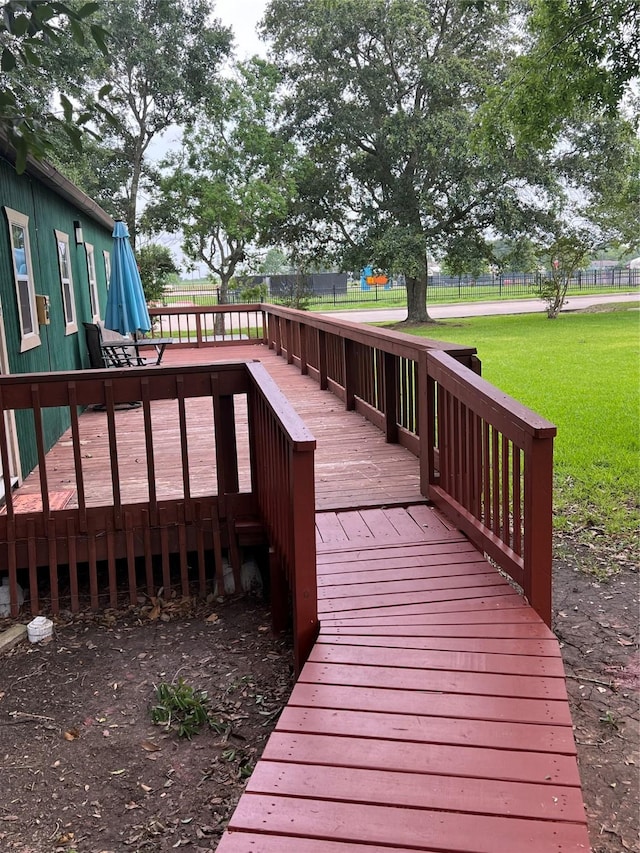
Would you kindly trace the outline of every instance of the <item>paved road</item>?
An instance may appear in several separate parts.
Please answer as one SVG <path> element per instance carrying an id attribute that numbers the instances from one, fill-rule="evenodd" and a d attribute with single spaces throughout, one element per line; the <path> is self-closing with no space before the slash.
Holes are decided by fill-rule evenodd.
<path id="1" fill-rule="evenodd" d="M 545 305 L 541 299 L 524 299 L 520 300 L 449 304 L 451 305 L 433 305 L 429 307 L 430 316 L 434 319 L 457 318 L 492 315 L 504 315 L 543 312 Z M 372 322 L 401 321 L 406 319 L 407 313 L 406 308 L 390 309 L 380 309 L 354 310 L 335 312 L 321 312 L 330 317 L 358 322 Z M 630 292 L 604 295 L 569 296 L 564 310 L 577 310 L 587 308 L 591 305 L 640 300 L 640 292 Z"/>

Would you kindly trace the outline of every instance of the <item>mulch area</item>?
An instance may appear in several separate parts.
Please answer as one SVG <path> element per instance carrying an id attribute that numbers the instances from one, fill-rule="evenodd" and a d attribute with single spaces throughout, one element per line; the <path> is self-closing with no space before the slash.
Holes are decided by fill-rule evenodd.
<path id="1" fill-rule="evenodd" d="M 206 603 L 176 599 L 165 602 L 140 601 L 140 606 L 102 613 L 63 614 L 56 622 L 53 640 L 37 645 L 24 642 L 0 658 L 0 760 L 3 796 L 0 805 L 0 849 L 17 853 L 120 853 L 124 851 L 167 851 L 184 847 L 196 853 L 214 849 L 293 684 L 290 639 L 272 637 L 268 610 L 262 601 L 246 595 L 223 602 L 212 598 Z M 561 541 L 554 579 L 555 629 L 562 643 L 594 853 L 639 851 L 638 837 L 640 744 L 638 702 L 638 587 L 636 566 L 627 563 L 614 574 L 590 575 L 581 570 L 581 546 Z M 179 680 L 206 692 L 214 726 L 188 740 L 151 722 L 150 712 L 158 683 Z M 11 623 L 0 619 L 0 629 Z"/>

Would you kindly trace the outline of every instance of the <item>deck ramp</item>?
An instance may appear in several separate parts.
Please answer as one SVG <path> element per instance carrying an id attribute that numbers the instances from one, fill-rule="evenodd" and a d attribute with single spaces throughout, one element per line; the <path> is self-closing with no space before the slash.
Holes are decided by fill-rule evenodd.
<path id="1" fill-rule="evenodd" d="M 533 610 L 484 557 L 434 509 L 420 505 L 316 514 L 320 635 L 218 847 L 219 853 L 398 853 L 405 851 L 472 853 L 566 853 L 590 850 L 562 663 L 557 640 Z"/>

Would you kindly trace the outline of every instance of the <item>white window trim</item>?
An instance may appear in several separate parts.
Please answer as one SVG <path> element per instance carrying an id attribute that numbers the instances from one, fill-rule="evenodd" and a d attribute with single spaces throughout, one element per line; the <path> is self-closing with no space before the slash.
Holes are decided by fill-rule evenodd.
<path id="1" fill-rule="evenodd" d="M 65 335 L 69 335 L 78 331 L 76 306 L 71 264 L 69 235 L 61 231 L 55 230 L 56 246 L 58 256 L 62 299 L 63 314 L 65 322 Z M 60 255 L 59 243 L 65 243 L 67 250 L 66 256 L 67 260 L 68 278 L 64 278 L 62 259 Z M 71 316 L 67 317 L 67 302 L 65 298 L 65 284 L 68 289 L 69 299 L 71 312 Z"/>
<path id="2" fill-rule="evenodd" d="M 39 332 L 35 294 L 35 287 L 31 257 L 30 241 L 28 224 L 30 219 L 25 215 L 6 206 L 4 208 L 9 227 L 9 236 L 14 276 L 14 283 L 20 332 L 20 353 L 25 352 L 41 345 L 41 340 Z M 16 266 L 12 226 L 14 224 L 23 229 L 25 236 L 25 263 L 27 271 L 25 275 L 20 274 Z M 28 289 L 29 305 L 33 330 L 25 333 L 21 309 L 20 295 L 18 285 L 20 281 L 26 281 Z"/>
<path id="3" fill-rule="evenodd" d="M 110 252 L 107 250 L 103 250 L 103 255 L 105 270 L 105 277 L 107 289 L 108 289 L 110 284 L 111 262 Z"/>
<path id="4" fill-rule="evenodd" d="M 85 243 L 87 266 L 87 272 L 89 285 L 90 305 L 93 321 L 96 322 L 100 319 L 100 312 L 99 297 L 97 281 L 97 277 L 94 246 L 89 243 Z"/>

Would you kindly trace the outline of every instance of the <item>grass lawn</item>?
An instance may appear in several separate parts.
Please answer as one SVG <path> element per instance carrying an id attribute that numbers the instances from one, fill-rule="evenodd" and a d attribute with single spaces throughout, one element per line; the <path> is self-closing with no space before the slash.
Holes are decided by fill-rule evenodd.
<path id="1" fill-rule="evenodd" d="M 405 331 L 425 336 L 476 346 L 483 365 L 483 376 L 493 384 L 556 424 L 559 432 L 554 446 L 556 524 L 558 528 L 588 528 L 619 536 L 626 541 L 637 537 L 639 518 L 638 507 L 640 476 L 640 314 L 636 303 L 624 303 L 604 311 L 565 313 L 553 322 L 541 314 L 474 318 L 466 320 L 451 320 Z"/>

